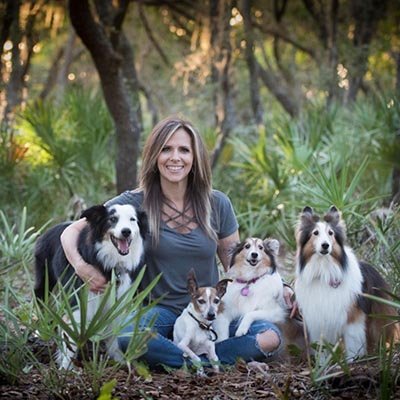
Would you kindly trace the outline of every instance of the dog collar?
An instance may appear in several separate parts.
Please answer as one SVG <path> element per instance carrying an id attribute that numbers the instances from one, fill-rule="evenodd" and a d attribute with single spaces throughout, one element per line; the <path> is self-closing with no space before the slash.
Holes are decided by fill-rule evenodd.
<path id="1" fill-rule="evenodd" d="M 218 339 L 218 336 L 214 329 L 212 329 L 212 323 L 209 324 L 209 325 L 202 321 L 201 321 L 194 316 L 191 312 L 188 312 L 191 317 L 196 321 L 201 329 L 206 330 L 210 332 L 210 340 L 214 342 Z"/>
<path id="2" fill-rule="evenodd" d="M 343 282 L 341 280 L 331 279 L 329 282 L 329 286 L 335 289 L 339 287 L 338 286 Z"/>
<path id="3" fill-rule="evenodd" d="M 238 278 L 236 280 L 238 283 L 245 284 L 245 285 L 241 290 L 240 292 L 242 296 L 248 296 L 249 292 L 249 285 L 254 283 L 261 278 L 266 275 L 270 273 L 267 272 L 255 278 L 249 280 L 245 280 Z"/>

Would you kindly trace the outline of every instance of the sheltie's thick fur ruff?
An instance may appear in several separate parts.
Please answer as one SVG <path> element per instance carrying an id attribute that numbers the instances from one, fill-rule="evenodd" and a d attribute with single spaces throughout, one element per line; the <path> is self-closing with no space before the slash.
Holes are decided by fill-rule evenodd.
<path id="1" fill-rule="evenodd" d="M 78 250 L 84 260 L 96 268 L 110 281 L 113 270 L 117 278 L 117 298 L 121 297 L 124 292 L 131 286 L 133 273 L 142 259 L 144 252 L 144 237 L 147 230 L 147 218 L 145 213 L 137 210 L 131 205 L 116 205 L 110 206 L 96 205 L 84 211 L 81 217 L 85 217 L 88 223 L 81 232 L 78 239 Z M 75 271 L 68 262 L 60 242 L 60 235 L 71 222 L 65 222 L 51 228 L 38 239 L 35 249 L 35 268 L 36 276 L 35 291 L 36 297 L 43 300 L 45 296 L 46 281 L 46 268 L 48 277 L 48 288 L 50 292 L 59 280 L 64 287 L 72 281 L 76 289 L 84 283 L 75 275 Z M 88 300 L 88 321 L 94 316 L 101 302 L 101 295 L 90 292 Z M 74 354 L 66 348 L 58 354 L 60 367 L 70 368 L 71 359 Z M 118 358 L 116 340 L 107 344 L 110 357 Z M 74 314 L 75 321 L 80 322 L 79 309 Z M 75 276 L 75 281 L 70 279 Z"/>
<path id="2" fill-rule="evenodd" d="M 228 285 L 224 300 L 224 312 L 218 315 L 215 325 L 218 335 L 218 342 L 229 338 L 229 328 L 230 322 L 236 319 L 242 319 L 234 336 L 241 336 L 247 333 L 252 323 L 258 320 L 265 320 L 275 323 L 283 322 L 288 315 L 283 296 L 283 285 L 281 277 L 277 269 L 276 258 L 279 251 L 279 241 L 272 239 L 248 238 L 237 246 L 233 253 L 230 268 L 227 275 L 233 281 Z"/>
<path id="3" fill-rule="evenodd" d="M 297 250 L 296 261 L 296 278 L 295 287 L 296 299 L 308 333 L 309 343 L 325 341 L 334 345 L 341 338 L 349 359 L 372 352 L 379 343 L 380 336 L 384 333 L 387 341 L 391 340 L 397 332 L 397 327 L 387 319 L 372 317 L 371 314 L 390 315 L 396 315 L 395 310 L 391 307 L 363 296 L 363 292 L 383 298 L 389 298 L 386 293 L 389 289 L 387 284 L 378 272 L 371 265 L 359 261 L 350 247 L 345 244 L 346 238 L 346 228 L 338 210 L 333 205 L 322 219 L 315 215 L 310 207 L 305 207 L 300 217 L 296 231 Z"/>

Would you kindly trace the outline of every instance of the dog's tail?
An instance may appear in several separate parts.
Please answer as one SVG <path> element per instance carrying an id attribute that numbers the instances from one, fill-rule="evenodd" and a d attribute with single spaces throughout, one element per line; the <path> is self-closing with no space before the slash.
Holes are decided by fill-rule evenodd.
<path id="1" fill-rule="evenodd" d="M 361 262 L 360 265 L 364 280 L 363 285 L 363 293 L 375 297 L 373 298 L 365 297 L 361 301 L 363 311 L 371 317 L 367 319 L 367 325 L 368 351 L 373 352 L 382 339 L 389 345 L 400 342 L 400 316 L 396 307 L 387 303 L 394 302 L 390 295 L 391 291 L 389 286 L 377 270 L 367 263 Z"/>

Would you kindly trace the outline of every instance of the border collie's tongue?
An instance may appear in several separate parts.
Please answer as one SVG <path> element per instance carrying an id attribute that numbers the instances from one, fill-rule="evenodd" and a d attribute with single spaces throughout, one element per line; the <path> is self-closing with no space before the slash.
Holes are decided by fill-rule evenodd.
<path id="1" fill-rule="evenodd" d="M 112 240 L 119 253 L 122 255 L 127 255 L 129 252 L 130 240 L 128 239 L 120 239 L 113 236 L 112 235 Z"/>
<path id="2" fill-rule="evenodd" d="M 126 239 L 119 239 L 117 240 L 118 244 L 118 248 L 120 252 L 120 253 L 124 254 L 124 255 L 129 253 L 129 241 Z"/>

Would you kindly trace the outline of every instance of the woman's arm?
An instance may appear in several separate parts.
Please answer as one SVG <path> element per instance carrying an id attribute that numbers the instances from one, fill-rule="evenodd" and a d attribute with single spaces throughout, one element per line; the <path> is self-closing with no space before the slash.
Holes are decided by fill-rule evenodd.
<path id="1" fill-rule="evenodd" d="M 217 252 L 220 260 L 223 266 L 225 271 L 227 271 L 229 267 L 232 251 L 235 246 L 240 242 L 239 233 L 237 229 L 234 233 L 218 241 L 218 245 Z"/>
<path id="2" fill-rule="evenodd" d="M 60 240 L 67 259 L 77 274 L 83 281 L 88 283 L 90 290 L 96 293 L 104 290 L 107 283 L 106 278 L 93 266 L 85 262 L 78 251 L 78 240 L 80 232 L 82 231 L 87 224 L 86 219 L 81 219 L 75 222 L 74 222 L 65 229 L 61 235 Z"/>

